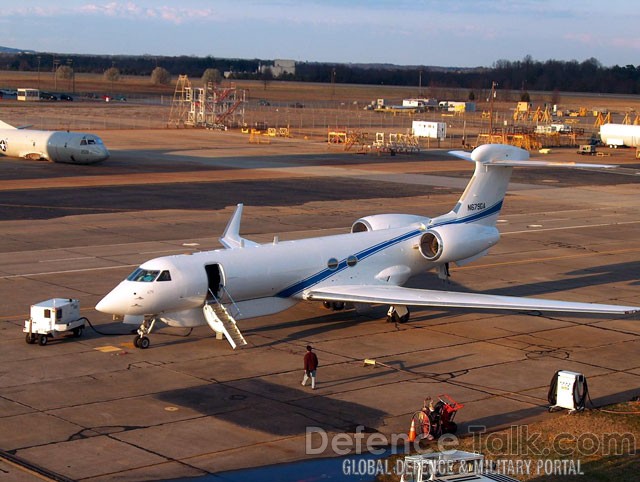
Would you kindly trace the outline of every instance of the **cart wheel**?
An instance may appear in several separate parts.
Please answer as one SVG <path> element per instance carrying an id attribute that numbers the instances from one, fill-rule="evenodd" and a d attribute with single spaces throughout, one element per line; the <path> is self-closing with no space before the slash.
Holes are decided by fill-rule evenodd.
<path id="1" fill-rule="evenodd" d="M 80 337 L 82 336 L 84 327 L 81 326 L 73 329 L 73 333 L 74 337 Z"/>
<path id="2" fill-rule="evenodd" d="M 39 336 L 38 341 L 39 345 L 42 346 L 46 345 L 48 342 L 48 336 L 43 334 Z"/>
<path id="3" fill-rule="evenodd" d="M 147 349 L 150 345 L 150 341 L 148 337 L 145 336 L 141 336 L 139 342 L 139 348 L 143 349 Z"/>
<path id="4" fill-rule="evenodd" d="M 27 333 L 25 338 L 27 344 L 34 344 L 36 340 L 36 336 L 33 334 L 31 334 Z"/>

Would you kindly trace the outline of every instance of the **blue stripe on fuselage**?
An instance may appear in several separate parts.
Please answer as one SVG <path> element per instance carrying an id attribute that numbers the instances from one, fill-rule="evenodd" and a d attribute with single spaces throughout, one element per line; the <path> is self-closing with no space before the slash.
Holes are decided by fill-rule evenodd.
<path id="1" fill-rule="evenodd" d="M 308 277 L 293 284 L 277 293 L 275 296 L 280 297 L 290 297 L 301 292 L 318 283 L 347 268 L 346 258 L 339 261 L 337 269 L 332 269 L 326 268 Z M 384 241 L 354 254 L 357 258 L 360 261 L 374 255 L 387 248 L 422 234 L 425 230 L 415 229 L 389 240 Z M 503 202 L 502 200 L 488 209 L 467 216 L 463 218 L 456 218 L 429 225 L 428 228 L 437 227 L 452 224 L 459 224 L 475 222 L 483 218 L 491 216 L 499 212 L 502 206 Z"/>

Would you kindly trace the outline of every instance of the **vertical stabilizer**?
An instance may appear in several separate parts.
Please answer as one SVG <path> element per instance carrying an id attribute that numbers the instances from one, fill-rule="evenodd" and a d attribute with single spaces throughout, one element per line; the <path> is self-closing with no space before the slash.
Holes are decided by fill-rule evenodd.
<path id="1" fill-rule="evenodd" d="M 512 166 L 517 165 L 517 161 L 526 161 L 530 158 L 528 151 L 509 145 L 488 144 L 480 146 L 470 153 L 462 151 L 451 151 L 450 154 L 463 159 L 475 162 L 475 171 L 463 194 L 451 212 L 434 219 L 434 224 L 444 221 L 459 223 L 476 223 L 488 226 L 495 226 L 499 214 L 505 197 L 512 171 Z"/>

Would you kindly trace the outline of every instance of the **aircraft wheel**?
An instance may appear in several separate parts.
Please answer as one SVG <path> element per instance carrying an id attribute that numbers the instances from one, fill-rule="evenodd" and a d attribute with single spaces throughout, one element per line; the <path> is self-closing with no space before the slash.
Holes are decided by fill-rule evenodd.
<path id="1" fill-rule="evenodd" d="M 139 342 L 139 348 L 143 349 L 147 349 L 150 345 L 150 341 L 148 337 L 145 336 L 141 336 Z"/>
<path id="2" fill-rule="evenodd" d="M 401 323 L 405 323 L 409 321 L 410 317 L 410 312 L 408 308 L 407 309 L 407 313 L 401 317 L 400 318 L 399 322 Z"/>
<path id="3" fill-rule="evenodd" d="M 27 333 L 25 339 L 26 343 L 29 344 L 34 344 L 36 340 L 36 336 L 33 334 L 31 334 Z"/>
<path id="4" fill-rule="evenodd" d="M 48 343 L 48 339 L 47 335 L 43 335 L 45 334 L 39 336 L 38 341 L 39 345 L 42 346 L 46 345 Z"/>
<path id="5" fill-rule="evenodd" d="M 73 336 L 76 337 L 81 337 L 83 332 L 83 328 L 81 325 L 80 327 L 74 328 L 73 331 Z"/>
<path id="6" fill-rule="evenodd" d="M 136 335 L 133 340 L 133 343 L 136 348 L 140 348 L 140 335 Z"/>

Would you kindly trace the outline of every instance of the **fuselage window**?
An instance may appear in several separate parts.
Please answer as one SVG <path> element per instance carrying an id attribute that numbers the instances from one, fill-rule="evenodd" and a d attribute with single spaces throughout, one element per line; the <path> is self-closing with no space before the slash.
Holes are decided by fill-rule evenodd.
<path id="1" fill-rule="evenodd" d="M 339 263 L 337 259 L 335 258 L 330 258 L 327 263 L 327 267 L 331 270 L 334 270 L 338 268 Z"/>
<path id="2" fill-rule="evenodd" d="M 157 280 L 158 281 L 171 281 L 171 276 L 169 271 L 167 270 L 163 270 L 165 271 L 162 271 Z"/>
<path id="3" fill-rule="evenodd" d="M 141 268 L 137 268 L 127 279 L 128 281 L 141 282 L 152 282 L 158 277 L 159 271 L 157 270 L 146 270 Z"/>
<path id="4" fill-rule="evenodd" d="M 350 268 L 351 267 L 355 266 L 358 262 L 358 260 L 356 256 L 352 255 L 347 258 L 347 264 Z"/>

